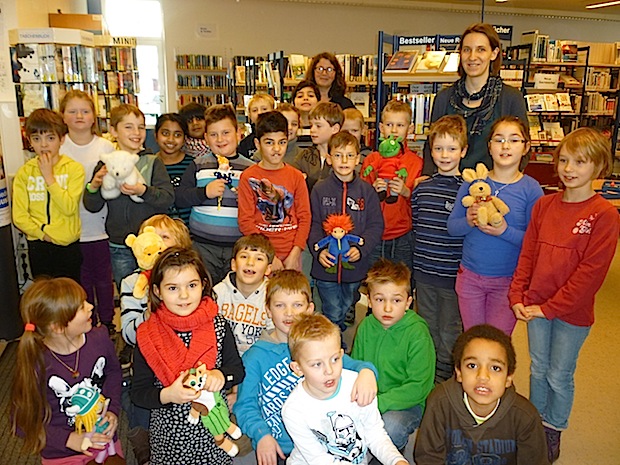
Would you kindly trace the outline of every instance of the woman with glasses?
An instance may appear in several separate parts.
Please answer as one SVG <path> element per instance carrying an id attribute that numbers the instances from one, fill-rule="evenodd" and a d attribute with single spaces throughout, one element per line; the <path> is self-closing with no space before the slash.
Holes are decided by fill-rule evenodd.
<path id="1" fill-rule="evenodd" d="M 488 150 L 487 143 L 493 122 L 502 116 L 517 116 L 527 124 L 527 113 L 525 101 L 520 91 L 503 83 L 500 77 L 501 61 L 500 40 L 492 25 L 478 22 L 468 27 L 461 37 L 460 48 L 459 80 L 453 85 L 439 92 L 434 101 L 431 117 L 431 123 L 448 114 L 460 114 L 466 119 L 468 131 L 468 150 L 460 165 L 461 171 L 465 168 L 475 168 L 476 164 L 482 162 L 491 170 L 494 165 Z M 435 170 L 428 143 L 424 151 L 424 175 L 431 175 Z"/>
<path id="2" fill-rule="evenodd" d="M 319 101 L 333 102 L 339 105 L 343 110 L 347 108 L 354 108 L 353 102 L 348 98 L 344 94 L 346 90 L 346 81 L 341 67 L 338 61 L 334 55 L 328 52 L 323 52 L 313 57 L 306 74 L 306 79 L 316 84 L 320 91 L 320 96 Z"/>

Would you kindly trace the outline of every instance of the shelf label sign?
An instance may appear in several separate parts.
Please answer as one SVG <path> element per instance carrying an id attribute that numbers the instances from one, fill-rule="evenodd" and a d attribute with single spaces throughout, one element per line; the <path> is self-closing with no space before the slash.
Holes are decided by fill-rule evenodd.
<path id="1" fill-rule="evenodd" d="M 399 46 L 416 45 L 435 45 L 436 36 L 425 35 L 427 36 L 399 36 Z"/>
<path id="2" fill-rule="evenodd" d="M 493 27 L 497 33 L 500 39 L 500 40 L 511 41 L 512 41 L 513 30 L 513 26 L 505 25 L 493 25 Z"/>
<path id="3" fill-rule="evenodd" d="M 211 23 L 207 24 L 198 24 L 196 29 L 196 33 L 199 37 L 209 39 L 217 39 L 218 35 L 217 26 L 215 23 Z"/>
<path id="4" fill-rule="evenodd" d="M 460 42 L 460 35 L 438 35 L 437 37 L 439 49 L 441 50 L 454 51 L 458 49 Z"/>

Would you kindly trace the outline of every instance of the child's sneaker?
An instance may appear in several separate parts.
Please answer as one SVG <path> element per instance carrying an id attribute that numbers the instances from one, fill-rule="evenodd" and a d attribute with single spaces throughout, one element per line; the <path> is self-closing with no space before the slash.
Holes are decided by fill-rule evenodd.
<path id="1" fill-rule="evenodd" d="M 561 431 L 556 430 L 545 426 L 544 428 L 548 450 L 548 458 L 550 463 L 555 462 L 559 458 L 560 452 L 560 441 Z"/>
<path id="2" fill-rule="evenodd" d="M 350 327 L 354 325 L 355 324 L 356 314 L 355 309 L 355 305 L 354 305 L 350 307 L 345 316 L 345 320 L 344 322 L 346 326 Z"/>

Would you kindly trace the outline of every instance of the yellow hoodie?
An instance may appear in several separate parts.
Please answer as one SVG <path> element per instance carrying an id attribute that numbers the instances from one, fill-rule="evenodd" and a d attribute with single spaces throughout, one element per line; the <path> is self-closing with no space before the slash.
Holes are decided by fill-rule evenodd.
<path id="1" fill-rule="evenodd" d="M 47 186 L 38 165 L 38 157 L 31 159 L 18 170 L 14 180 L 12 192 L 12 215 L 14 224 L 26 235 L 28 240 L 42 240 L 46 233 L 55 245 L 66 246 L 80 239 L 81 225 L 79 210 L 79 204 L 84 189 L 85 173 L 81 164 L 64 155 L 60 155 L 59 161 L 53 166 L 53 172 L 56 182 L 50 186 Z"/>

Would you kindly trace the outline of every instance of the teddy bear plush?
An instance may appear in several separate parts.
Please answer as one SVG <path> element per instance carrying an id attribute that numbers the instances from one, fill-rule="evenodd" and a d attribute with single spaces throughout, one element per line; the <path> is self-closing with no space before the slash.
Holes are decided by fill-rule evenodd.
<path id="1" fill-rule="evenodd" d="M 239 427 L 230 421 L 228 410 L 227 406 L 219 392 L 210 392 L 205 389 L 205 385 L 208 373 L 205 363 L 198 362 L 195 367 L 191 368 L 187 373 L 183 379 L 183 386 L 190 388 L 200 393 L 200 396 L 192 402 L 188 420 L 192 424 L 197 424 L 199 419 L 203 424 L 214 437 L 215 444 L 232 457 L 236 456 L 239 451 L 238 446 L 225 436 L 225 433 L 233 439 L 239 439 L 242 433 Z"/>
<path id="2" fill-rule="evenodd" d="M 467 208 L 477 203 L 480 205 L 477 214 L 477 223 L 480 225 L 490 225 L 496 227 L 500 226 L 503 220 L 503 216 L 507 214 L 510 210 L 508 206 L 499 198 L 491 195 L 491 187 L 485 180 L 488 176 L 488 169 L 484 164 L 480 163 L 476 165 L 476 170 L 470 169 L 464 169 L 462 176 L 464 181 L 471 183 L 468 190 L 470 194 L 462 198 L 462 205 Z"/>
<path id="3" fill-rule="evenodd" d="M 130 153 L 125 151 L 114 151 L 100 156 L 107 169 L 107 174 L 103 177 L 101 189 L 101 194 L 104 199 L 108 200 L 116 198 L 120 196 L 121 192 L 120 188 L 122 184 L 134 185 L 137 184 L 146 184 L 143 177 L 135 166 L 139 159 L 139 155 Z M 144 203 L 143 199 L 136 195 L 130 195 L 130 198 L 137 203 Z"/>
<path id="4" fill-rule="evenodd" d="M 155 231 L 154 226 L 146 226 L 143 232 L 137 236 L 133 234 L 128 235 L 125 240 L 125 244 L 132 249 L 134 255 L 141 270 L 142 270 L 134 286 L 133 295 L 136 299 L 141 299 L 145 297 L 147 292 L 150 274 L 156 260 L 161 253 L 167 248 L 162 238 Z"/>

